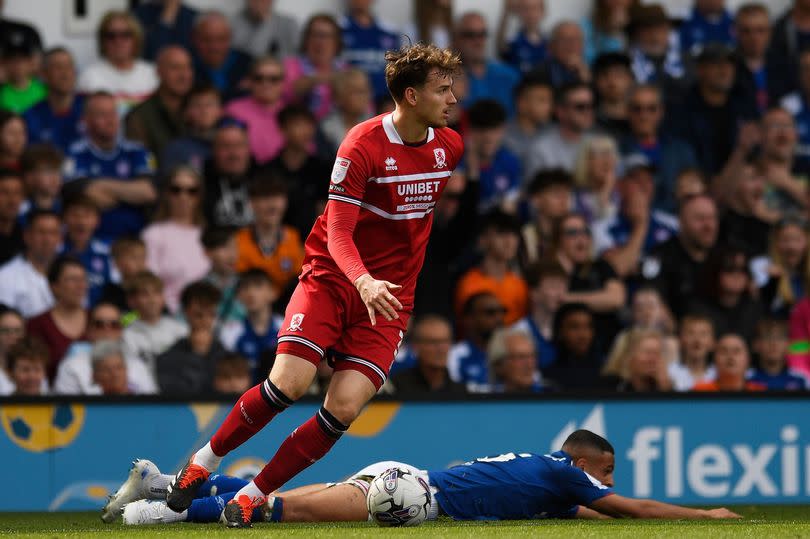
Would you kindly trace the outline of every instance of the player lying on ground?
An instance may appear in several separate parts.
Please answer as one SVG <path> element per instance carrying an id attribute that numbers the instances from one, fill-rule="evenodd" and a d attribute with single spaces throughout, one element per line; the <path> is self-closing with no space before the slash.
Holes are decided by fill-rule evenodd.
<path id="1" fill-rule="evenodd" d="M 614 449 L 607 440 L 589 431 L 579 430 L 570 435 L 558 452 L 542 456 L 529 453 L 510 453 L 496 457 L 479 459 L 441 471 L 423 471 L 406 464 L 389 461 L 367 466 L 342 483 L 309 485 L 286 492 L 276 492 L 262 505 L 252 510 L 252 521 L 297 522 L 362 521 L 369 519 L 365 500 L 370 480 L 390 467 L 401 467 L 424 479 L 431 487 L 432 498 L 429 519 L 434 520 L 440 515 L 447 515 L 457 520 L 495 520 L 549 518 L 601 518 L 620 517 L 689 519 L 712 518 L 740 518 L 737 514 L 722 508 L 707 510 L 687 508 L 654 501 L 623 497 L 613 493 Z M 172 476 L 161 474 L 155 465 L 148 461 L 136 461 L 127 480 L 104 508 L 102 519 L 111 523 L 122 510 L 125 524 L 148 524 L 178 522 L 215 522 L 220 519 L 224 507 L 248 481 L 214 474 L 200 487 L 188 510 L 178 513 L 170 510 L 163 499 Z"/>

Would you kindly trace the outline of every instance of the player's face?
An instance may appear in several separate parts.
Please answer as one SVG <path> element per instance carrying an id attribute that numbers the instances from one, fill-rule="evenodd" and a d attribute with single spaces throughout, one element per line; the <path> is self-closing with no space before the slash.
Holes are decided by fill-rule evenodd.
<path id="1" fill-rule="evenodd" d="M 607 452 L 601 452 L 603 453 L 591 455 L 580 459 L 576 462 L 582 470 L 598 480 L 603 484 L 609 487 L 614 487 L 614 479 L 613 477 L 615 465 L 615 458 L 614 454 Z"/>
<path id="2" fill-rule="evenodd" d="M 415 89 L 416 102 L 415 111 L 425 124 L 430 127 L 446 127 L 449 122 L 451 110 L 457 102 L 456 98 L 452 90 L 453 76 L 446 74 L 442 74 L 437 69 L 429 74 L 425 83 L 421 88 Z"/>

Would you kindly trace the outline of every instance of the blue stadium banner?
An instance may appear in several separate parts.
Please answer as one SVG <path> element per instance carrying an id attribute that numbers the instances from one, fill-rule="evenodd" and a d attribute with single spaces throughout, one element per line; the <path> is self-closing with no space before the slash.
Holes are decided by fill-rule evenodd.
<path id="1" fill-rule="evenodd" d="M 650 497 L 681 504 L 810 503 L 810 400 L 771 398 L 759 395 L 748 399 L 536 401 L 417 402 L 404 403 L 381 401 L 370 405 L 328 456 L 303 473 L 287 486 L 338 480 L 369 463 L 380 460 L 401 460 L 426 469 L 438 469 L 473 458 L 513 451 L 547 452 L 558 448 L 569 433 L 583 427 L 608 437 L 617 450 L 616 489 L 621 495 Z M 0 455 L 5 483 L 16 487 L 0 490 L 0 511 L 83 510 L 100 508 L 106 496 L 124 479 L 133 458 L 151 458 L 165 473 L 174 473 L 195 449 L 204 444 L 230 409 L 229 403 L 172 404 L 68 402 L 0 405 Z M 253 476 L 292 429 L 307 419 L 317 410 L 317 403 L 300 403 L 277 417 L 271 425 L 224 460 L 219 472 L 242 476 Z M 25 496 L 18 495 L 24 485 Z"/>

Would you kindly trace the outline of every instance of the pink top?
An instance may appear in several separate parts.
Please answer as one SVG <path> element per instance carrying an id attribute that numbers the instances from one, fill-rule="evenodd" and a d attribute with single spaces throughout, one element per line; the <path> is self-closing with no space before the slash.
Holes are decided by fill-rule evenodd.
<path id="1" fill-rule="evenodd" d="M 172 313 L 178 311 L 180 293 L 186 285 L 202 278 L 209 272 L 210 265 L 200 241 L 201 231 L 200 227 L 183 225 L 166 221 L 152 224 L 143 231 L 142 236 L 147 248 L 147 267 L 163 280 L 166 303 Z"/>
<path id="2" fill-rule="evenodd" d="M 285 142 L 277 121 L 277 114 L 284 104 L 280 101 L 271 107 L 261 104 L 252 97 L 248 96 L 231 101 L 226 107 L 225 111 L 227 115 L 243 122 L 247 125 L 251 152 L 258 163 L 263 163 L 275 157 L 283 147 Z"/>

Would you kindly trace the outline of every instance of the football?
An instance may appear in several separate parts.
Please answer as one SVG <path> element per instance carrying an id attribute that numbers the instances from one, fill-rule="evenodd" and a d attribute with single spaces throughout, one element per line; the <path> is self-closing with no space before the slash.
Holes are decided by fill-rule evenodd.
<path id="1" fill-rule="evenodd" d="M 367 498 L 367 505 L 370 516 L 378 525 L 386 527 L 399 526 L 417 526 L 426 520 L 431 506 L 431 496 L 429 487 L 425 480 L 402 468 L 390 468 L 379 475 L 371 482 Z"/>

